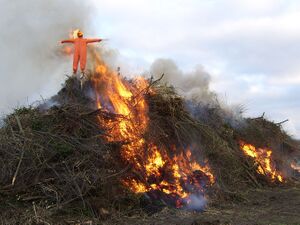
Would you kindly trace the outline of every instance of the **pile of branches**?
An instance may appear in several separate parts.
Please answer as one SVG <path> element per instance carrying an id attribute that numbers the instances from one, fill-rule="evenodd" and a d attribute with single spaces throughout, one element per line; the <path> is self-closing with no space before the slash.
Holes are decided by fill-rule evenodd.
<path id="1" fill-rule="evenodd" d="M 99 117 L 110 120 L 117 119 L 118 115 L 101 110 L 95 110 L 95 102 L 82 92 L 79 81 L 75 78 L 69 78 L 60 92 L 47 102 L 41 104 L 37 107 L 19 108 L 5 118 L 4 125 L 0 130 L 0 196 L 5 203 L 9 202 L 17 208 L 16 204 L 34 202 L 44 209 L 62 210 L 70 207 L 74 204 L 87 208 L 96 215 L 105 216 L 111 210 L 132 212 L 145 201 L 143 197 L 134 195 L 121 185 L 120 179 L 130 173 L 130 166 L 120 158 L 120 151 L 122 143 L 105 142 L 106 130 L 99 123 Z M 261 146 L 268 146 L 280 152 L 287 157 L 299 151 L 299 145 L 283 132 L 280 125 L 270 122 L 263 118 L 247 119 L 238 122 L 238 126 L 229 119 L 219 105 L 203 105 L 199 103 L 193 103 L 193 114 L 190 109 L 191 104 L 176 94 L 174 88 L 157 83 L 151 87 L 155 94 L 146 94 L 149 110 L 150 125 L 145 136 L 145 140 L 152 140 L 159 145 L 167 146 L 171 143 L 181 147 L 194 143 L 197 147 L 193 153 L 197 158 L 207 159 L 216 179 L 216 183 L 212 189 L 211 193 L 219 197 L 225 193 L 234 194 L 238 191 L 236 187 L 256 187 L 269 183 L 266 179 L 258 175 L 254 166 L 254 162 L 249 161 L 240 149 L 239 139 Z M 88 80 L 85 85 L 92 87 Z"/>
<path id="2" fill-rule="evenodd" d="M 35 201 L 36 207 L 40 207 L 52 213 L 58 210 L 70 210 L 74 204 L 76 208 L 88 209 L 92 214 L 105 216 L 110 209 L 118 210 L 122 207 L 129 209 L 136 199 L 131 197 L 132 204 L 128 202 L 127 197 L 130 193 L 120 185 L 119 178 L 130 168 L 119 157 L 120 143 L 106 143 L 105 138 L 106 132 L 99 122 L 98 117 L 109 119 L 114 119 L 116 115 L 100 110 L 95 110 L 92 102 L 82 95 L 79 82 L 71 77 L 57 96 L 53 97 L 50 102 L 55 101 L 56 105 L 48 109 L 47 103 L 42 103 L 37 107 L 19 108 L 5 118 L 4 125 L 0 130 L 0 196 L 5 209 L 8 203 L 17 209 L 20 204 L 26 206 Z M 15 212 L 11 211 L 5 218 L 10 218 Z M 32 224 L 25 219 L 26 223 Z M 125 199 L 125 203 L 121 202 Z"/>
<path id="3" fill-rule="evenodd" d="M 219 139 L 226 143 L 226 147 L 219 149 L 214 157 L 210 158 L 210 162 L 214 162 L 216 158 L 221 155 L 228 155 L 224 159 L 231 155 L 231 159 L 227 162 L 230 164 L 236 164 L 236 173 L 233 178 L 224 186 L 231 187 L 245 185 L 244 189 L 250 186 L 258 187 L 276 185 L 280 183 L 272 182 L 268 177 L 257 173 L 257 163 L 251 158 L 243 154 L 239 146 L 240 141 L 253 145 L 257 148 L 271 149 L 273 158 L 277 169 L 282 172 L 286 183 L 288 183 L 298 177 L 298 172 L 292 169 L 290 163 L 300 157 L 300 148 L 299 141 L 294 139 L 284 131 L 282 124 L 289 120 L 276 123 L 265 118 L 265 112 L 262 116 L 255 118 L 245 118 L 243 115 L 243 107 L 241 106 L 236 110 L 224 109 L 218 101 L 208 104 L 204 104 L 200 102 L 196 102 L 188 101 L 186 105 L 191 113 L 193 118 L 208 126 Z M 220 173 L 230 173 L 229 167 L 225 166 Z M 231 181 L 237 181 L 236 185 Z M 221 164 L 222 158 L 219 159 Z"/>

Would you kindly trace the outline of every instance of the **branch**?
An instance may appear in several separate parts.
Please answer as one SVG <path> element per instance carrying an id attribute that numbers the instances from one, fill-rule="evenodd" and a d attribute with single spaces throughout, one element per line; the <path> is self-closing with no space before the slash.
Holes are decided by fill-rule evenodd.
<path id="1" fill-rule="evenodd" d="M 275 124 L 277 125 L 280 125 L 289 121 L 289 119 L 287 119 L 281 122 Z"/>
<path id="2" fill-rule="evenodd" d="M 24 148 L 26 141 L 23 146 L 21 156 L 19 161 L 15 172 L 13 177 L 11 185 L 14 186 L 16 179 L 18 173 L 23 159 L 24 157 L 25 150 Z M 20 132 L 24 135 L 25 135 L 24 131 L 22 127 L 22 125 L 18 116 L 17 114 L 15 117 L 17 121 L 18 127 L 19 125 Z"/>

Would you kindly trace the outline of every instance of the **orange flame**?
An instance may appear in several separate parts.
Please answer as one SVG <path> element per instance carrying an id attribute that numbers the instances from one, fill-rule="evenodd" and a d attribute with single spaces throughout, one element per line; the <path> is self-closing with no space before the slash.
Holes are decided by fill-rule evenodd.
<path id="1" fill-rule="evenodd" d="M 71 31 L 69 35 L 71 39 L 72 38 L 74 39 L 78 38 L 78 32 L 81 30 L 78 29 L 74 29 L 76 30 Z"/>
<path id="2" fill-rule="evenodd" d="M 183 200 L 188 200 L 190 194 L 194 191 L 203 192 L 204 183 L 213 184 L 215 180 L 213 175 L 208 165 L 202 166 L 194 160 L 190 149 L 181 151 L 181 154 L 170 157 L 167 153 L 167 149 L 159 147 L 150 141 L 145 140 L 144 135 L 147 129 L 149 123 L 147 102 L 144 97 L 144 93 L 148 88 L 148 81 L 141 77 L 137 78 L 132 82 L 125 80 L 107 66 L 101 58 L 94 48 L 91 55 L 94 60 L 94 71 L 91 78 L 94 86 L 96 103 L 97 107 L 115 113 L 121 117 L 115 120 L 111 120 L 104 122 L 99 116 L 99 122 L 106 127 L 109 132 L 109 136 L 106 141 L 119 141 L 123 143 L 121 150 L 121 156 L 124 160 L 132 165 L 134 176 L 125 178 L 122 182 L 131 189 L 134 193 L 158 192 L 173 196 L 177 199 L 176 206 L 180 208 L 183 204 Z"/>
<path id="3" fill-rule="evenodd" d="M 253 158 L 257 164 L 258 165 L 257 170 L 258 173 L 270 177 L 272 181 L 276 181 L 283 182 L 283 177 L 281 173 L 280 175 L 280 172 L 276 170 L 274 163 L 272 159 L 272 150 L 265 148 L 257 148 L 251 144 L 247 144 L 241 141 L 240 144 L 241 148 L 245 154 Z"/>

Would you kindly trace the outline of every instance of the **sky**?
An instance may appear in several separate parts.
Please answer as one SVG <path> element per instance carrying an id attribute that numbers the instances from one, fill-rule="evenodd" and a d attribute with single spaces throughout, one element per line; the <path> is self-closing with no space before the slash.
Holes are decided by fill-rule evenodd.
<path id="1" fill-rule="evenodd" d="M 147 68 L 156 58 L 168 58 L 174 60 L 179 67 L 185 71 L 193 70 L 197 65 L 202 65 L 212 78 L 210 86 L 213 91 L 217 92 L 220 98 L 230 104 L 240 104 L 246 109 L 245 116 L 259 117 L 265 112 L 266 117 L 272 121 L 279 122 L 290 119 L 283 127 L 295 137 L 300 138 L 300 103 L 299 99 L 300 91 L 300 22 L 300 1 L 284 0 L 168 0 L 164 1 L 152 0 L 135 0 L 123 1 L 119 0 L 103 1 L 94 0 L 96 15 L 93 19 L 93 25 L 96 29 L 93 34 L 110 39 L 109 45 L 117 49 L 121 55 L 125 58 L 133 69 Z"/>
<path id="2" fill-rule="evenodd" d="M 81 28 L 87 36 L 106 38 L 110 40 L 100 44 L 115 50 L 124 64 L 123 71 L 137 73 L 147 70 L 155 60 L 160 58 L 173 60 L 181 70 L 189 72 L 200 66 L 211 76 L 210 88 L 218 94 L 220 99 L 228 104 L 240 104 L 246 109 L 245 116 L 259 117 L 265 112 L 266 117 L 276 122 L 290 119 L 283 127 L 296 138 L 300 138 L 300 104 L 298 96 L 300 92 L 300 31 L 300 1 L 294 0 L 132 0 L 89 0 L 85 1 L 73 0 L 69 1 L 49 0 L 30 0 L 31 4 L 14 0 L 1 0 L 0 14 L 4 17 L 0 21 L 0 28 L 5 31 L 0 38 L 0 60 L 0 112 L 7 112 L 6 108 L 12 108 L 16 105 L 29 104 L 38 99 L 50 97 L 59 89 L 71 64 L 70 59 L 57 57 L 58 41 L 67 36 L 70 29 Z"/>

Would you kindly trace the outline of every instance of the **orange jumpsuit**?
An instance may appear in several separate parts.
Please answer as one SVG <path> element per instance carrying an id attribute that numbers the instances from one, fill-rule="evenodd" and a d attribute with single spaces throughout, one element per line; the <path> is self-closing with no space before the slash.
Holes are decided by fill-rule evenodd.
<path id="1" fill-rule="evenodd" d="M 77 38 L 75 39 L 64 40 L 60 42 L 62 43 L 73 43 L 74 45 L 73 67 L 73 72 L 76 73 L 78 68 L 78 64 L 80 60 L 80 68 L 82 72 L 84 72 L 86 64 L 87 52 L 87 45 L 88 43 L 99 42 L 102 40 L 100 39 L 91 39 L 79 38 Z"/>

